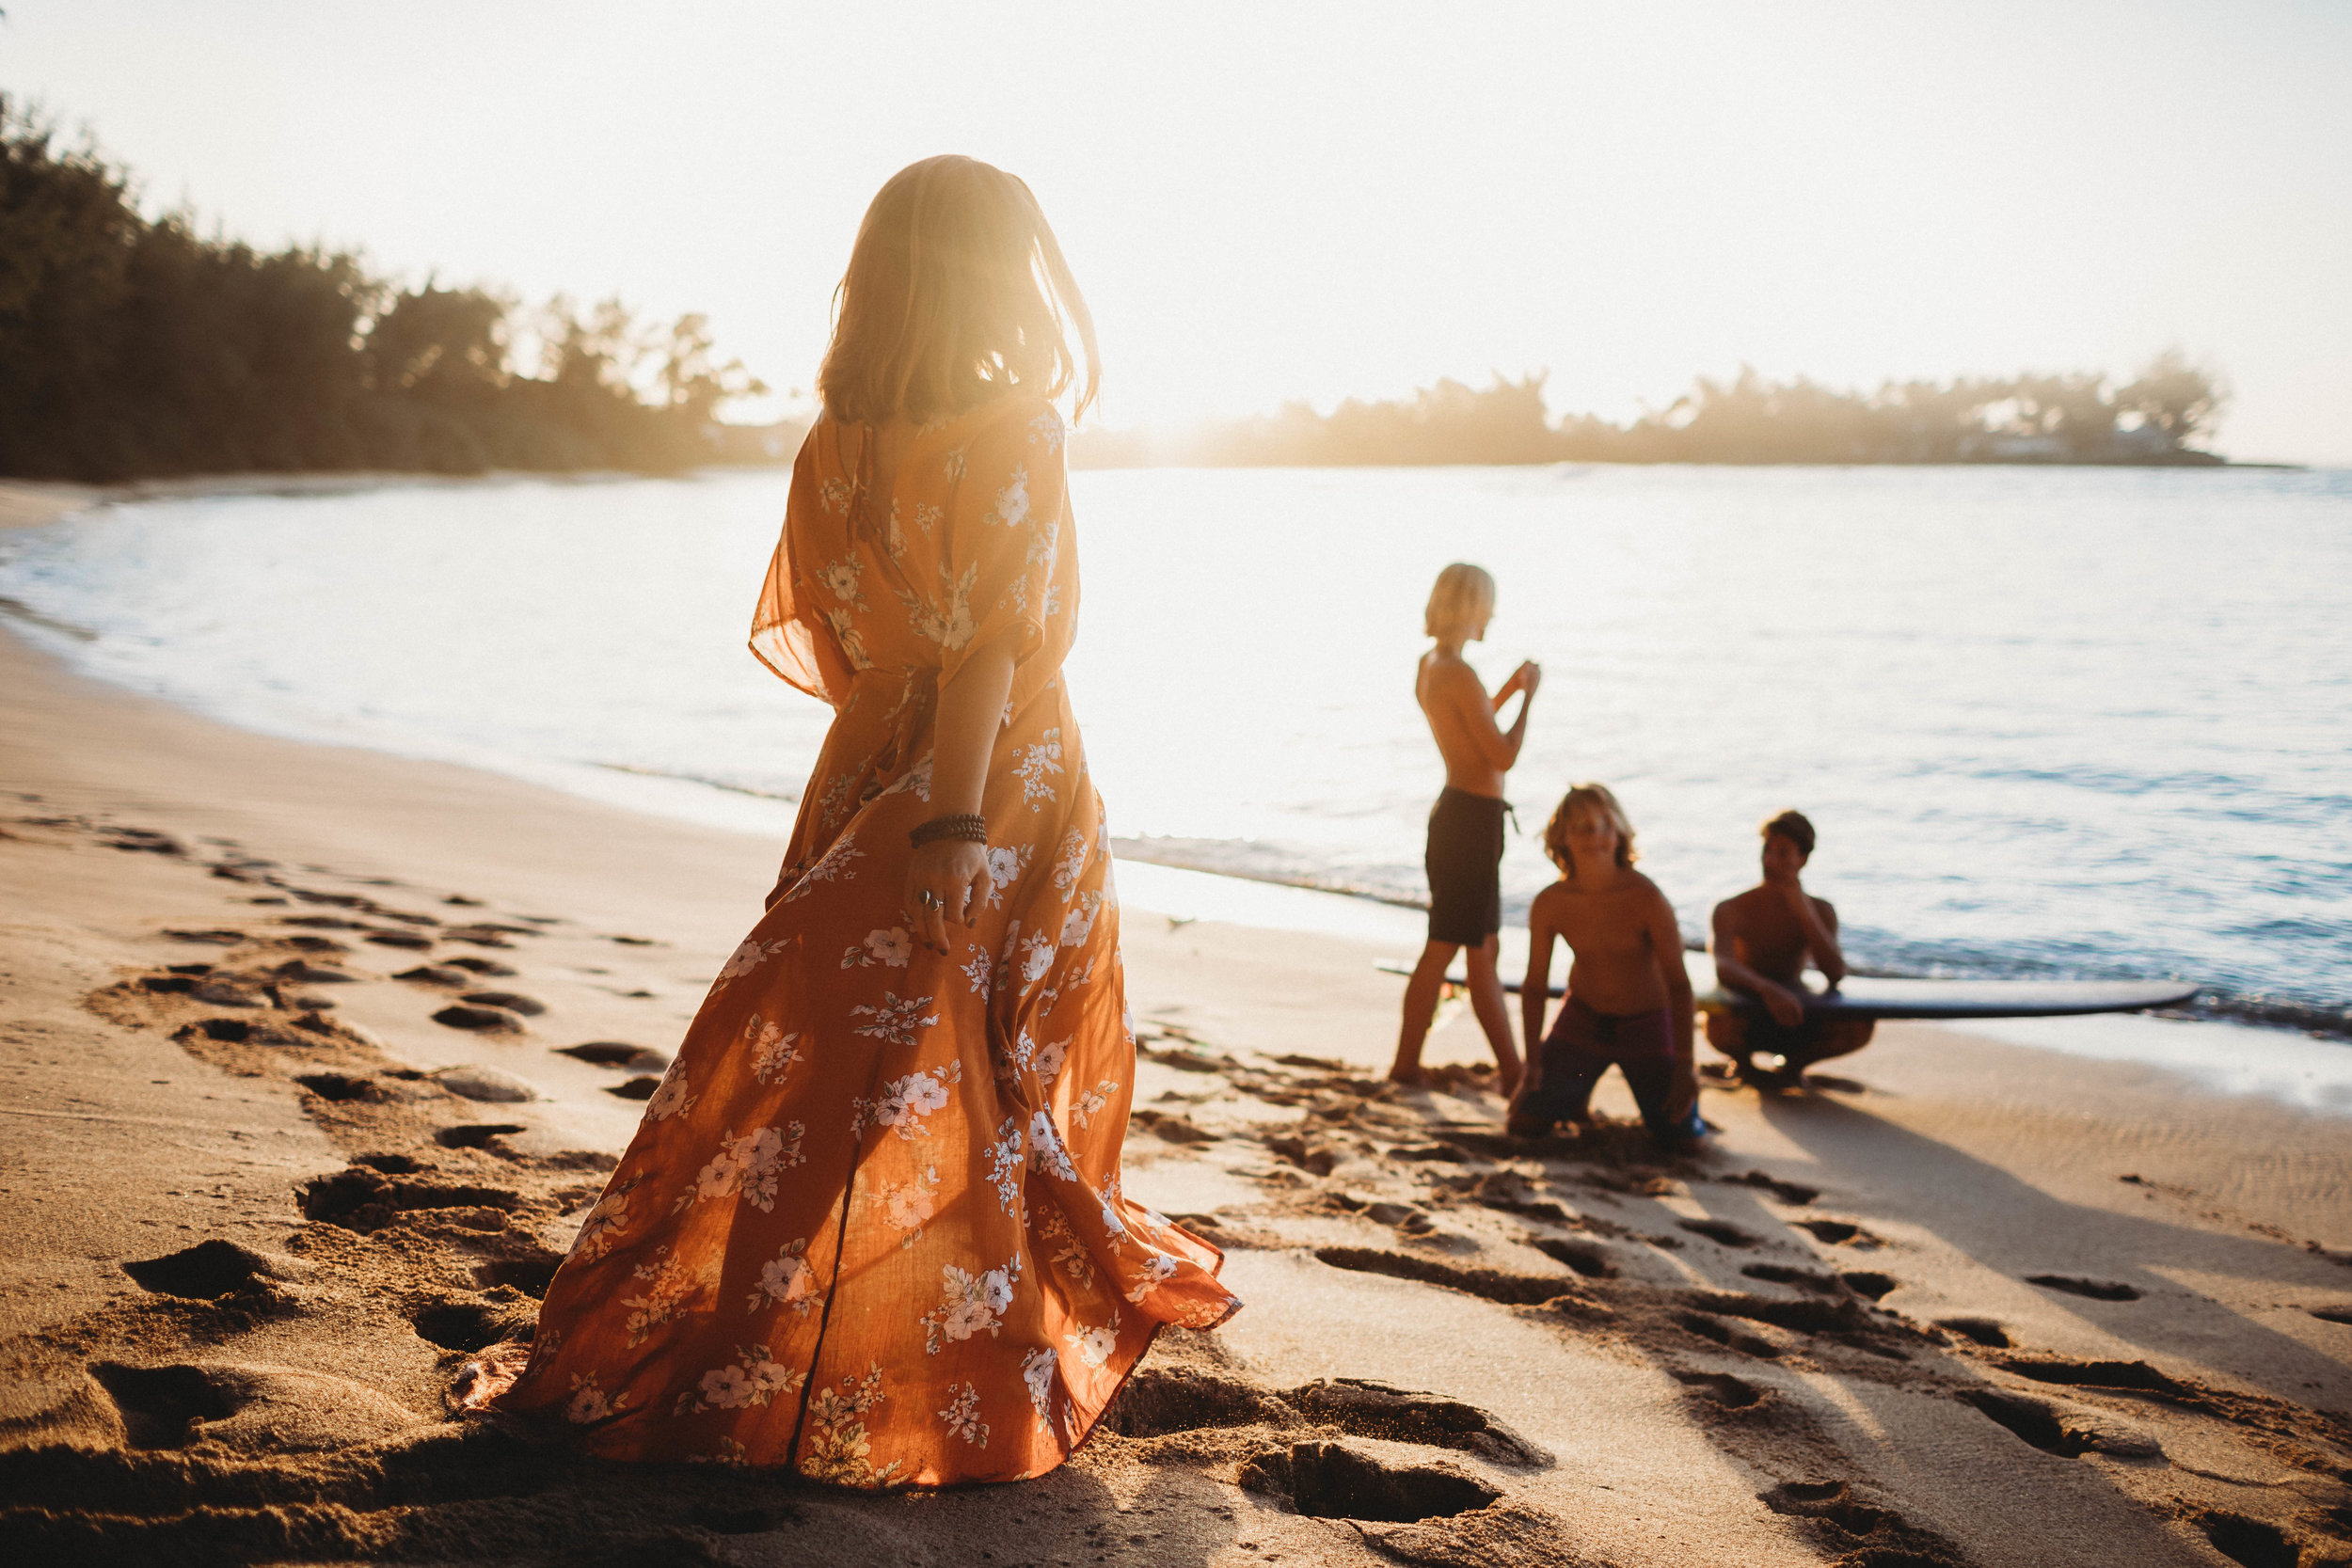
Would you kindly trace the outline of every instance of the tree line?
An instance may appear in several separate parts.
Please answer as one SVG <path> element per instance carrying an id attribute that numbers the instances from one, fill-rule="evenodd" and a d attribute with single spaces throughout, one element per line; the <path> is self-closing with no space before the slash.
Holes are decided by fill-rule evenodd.
<path id="1" fill-rule="evenodd" d="M 723 425 L 722 405 L 767 390 L 738 361 L 720 361 L 703 315 L 644 325 L 617 299 L 584 309 L 561 296 L 534 309 L 483 287 L 405 286 L 372 273 L 357 254 L 312 245 L 268 251 L 199 230 L 191 214 L 141 214 L 132 175 L 88 144 L 63 146 L 48 120 L 0 93 L 0 475 L 96 482 L 204 472 L 383 469 L 464 473 L 494 469 L 668 471 L 717 461 L 789 462 L 800 428 Z M 1620 425 L 1589 414 L 1550 419 L 1540 373 L 1476 388 L 1447 379 L 1401 400 L 1348 400 L 1326 415 L 1298 401 L 1269 416 L 1213 422 L 1180 432 L 1089 431 L 1075 439 L 1080 466 L 1318 466 L 1634 462 L 1872 464 L 1987 462 L 2216 463 L 2203 449 L 2224 399 L 2213 375 L 2169 352 L 2126 383 L 2090 373 L 1890 383 L 1867 394 L 1741 372 L 1728 384 L 1701 378 L 1685 397 Z"/>
<path id="2" fill-rule="evenodd" d="M 1728 384 L 1704 378 L 1672 404 L 1619 425 L 1593 415 L 1549 417 L 1541 374 L 1495 379 L 1483 390 L 1448 378 L 1404 400 L 1345 401 L 1327 416 L 1297 401 L 1268 416 L 1207 423 L 1172 435 L 1123 431 L 1089 433 L 1073 441 L 1074 460 L 1083 466 L 1369 466 L 1588 462 L 1761 464 L 2078 463 L 2213 464 L 2222 460 L 2194 444 L 2209 436 L 2225 398 L 2214 376 L 2169 350 L 2126 383 L 2097 372 L 1890 383 L 1870 393 L 1832 389 L 1805 378 L 1777 383 L 1745 368 Z"/>
<path id="3" fill-rule="evenodd" d="M 200 230 L 189 213 L 142 216 L 131 174 L 87 144 L 65 147 L 47 119 L 0 93 L 0 474 L 90 482 L 205 472 L 384 469 L 466 473 L 496 468 L 670 470 L 726 458 L 771 456 L 713 418 L 727 400 L 766 390 L 737 362 L 718 359 L 705 317 L 690 313 L 664 326 L 643 324 L 617 299 L 584 309 L 561 296 L 533 310 L 487 289 L 401 285 L 373 273 L 356 254 L 300 245 L 270 252 Z"/>

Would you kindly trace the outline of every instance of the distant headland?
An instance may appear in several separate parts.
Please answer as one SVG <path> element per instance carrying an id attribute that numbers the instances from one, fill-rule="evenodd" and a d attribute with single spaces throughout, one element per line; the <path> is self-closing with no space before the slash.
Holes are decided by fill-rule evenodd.
<path id="1" fill-rule="evenodd" d="M 1704 379 L 1664 409 L 1619 425 L 1592 415 L 1549 417 L 1542 375 L 1495 379 L 1484 390 L 1445 379 L 1406 400 L 1343 403 L 1327 416 L 1296 402 L 1269 416 L 1203 423 L 1177 433 L 1099 431 L 1073 438 L 1073 462 L 1080 467 L 1515 465 L 1565 462 L 1854 465 L 1867 464 L 2070 464 L 2215 466 L 2226 460 L 2201 447 L 2225 400 L 2215 376 L 2169 351 L 2124 383 L 2097 372 L 1890 383 L 1872 393 L 1836 390 L 1806 380 L 1773 382 L 1746 368 L 1729 384 Z"/>

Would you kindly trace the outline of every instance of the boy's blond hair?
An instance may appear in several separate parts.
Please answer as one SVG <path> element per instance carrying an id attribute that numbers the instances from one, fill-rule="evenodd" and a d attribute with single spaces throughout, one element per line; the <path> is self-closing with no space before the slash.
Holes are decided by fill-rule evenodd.
<path id="1" fill-rule="evenodd" d="M 1464 633 L 1483 616 L 1492 612 L 1496 597 L 1496 586 L 1491 575 L 1477 565 L 1456 562 L 1446 566 L 1438 575 L 1428 600 L 1424 614 L 1424 634 L 1441 640 Z"/>
<path id="2" fill-rule="evenodd" d="M 1568 821 L 1576 806 L 1587 803 L 1601 812 L 1618 832 L 1618 843 L 1615 860 L 1617 866 L 1629 868 L 1637 862 L 1634 827 L 1620 801 L 1605 784 L 1590 782 L 1574 785 L 1566 792 L 1548 823 L 1542 836 L 1546 854 L 1566 877 L 1574 878 L 1575 866 L 1565 840 Z"/>

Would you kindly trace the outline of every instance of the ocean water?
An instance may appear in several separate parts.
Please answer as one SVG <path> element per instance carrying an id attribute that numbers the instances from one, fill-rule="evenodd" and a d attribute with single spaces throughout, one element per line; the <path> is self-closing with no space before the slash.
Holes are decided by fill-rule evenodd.
<path id="1" fill-rule="evenodd" d="M 1442 774 L 1411 694 L 1422 600 L 1436 570 L 1455 558 L 1482 562 L 1501 579 L 1499 613 L 1473 659 L 1493 681 L 1528 657 L 1546 669 L 1525 752 L 1509 784 L 1520 825 L 1503 866 L 1514 911 L 1550 878 L 1535 835 L 1567 783 L 1607 781 L 1632 812 L 1644 863 L 1698 937 L 1711 903 L 1752 880 L 1759 818 L 1798 805 L 1822 832 L 1807 882 L 1837 903 L 1855 961 L 1897 973 L 2195 978 L 2222 1001 L 2343 1010 L 2352 989 L 2352 474 L 2296 470 L 1529 468 L 1086 471 L 1073 477 L 1085 594 L 1070 678 L 1096 779 L 1135 857 L 1408 899 L 1420 895 L 1422 821 Z M 40 621 L 18 621 L 85 670 L 259 729 L 476 763 L 658 812 L 782 832 L 824 729 L 826 710 L 767 674 L 742 640 L 783 507 L 787 476 L 760 471 L 675 480 L 397 486 L 345 496 L 212 498 L 119 505 L 0 540 L 0 594 Z"/>

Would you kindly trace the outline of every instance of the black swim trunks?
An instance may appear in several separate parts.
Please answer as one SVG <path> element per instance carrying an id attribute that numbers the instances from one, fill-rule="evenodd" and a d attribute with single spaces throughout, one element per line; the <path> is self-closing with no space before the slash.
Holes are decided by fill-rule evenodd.
<path id="1" fill-rule="evenodd" d="M 1430 815 L 1424 863 L 1431 895 L 1428 941 L 1476 948 L 1499 931 L 1502 920 L 1498 865 L 1504 847 L 1504 817 L 1509 806 L 1502 800 L 1472 794 L 1449 785 L 1442 791 Z"/>

